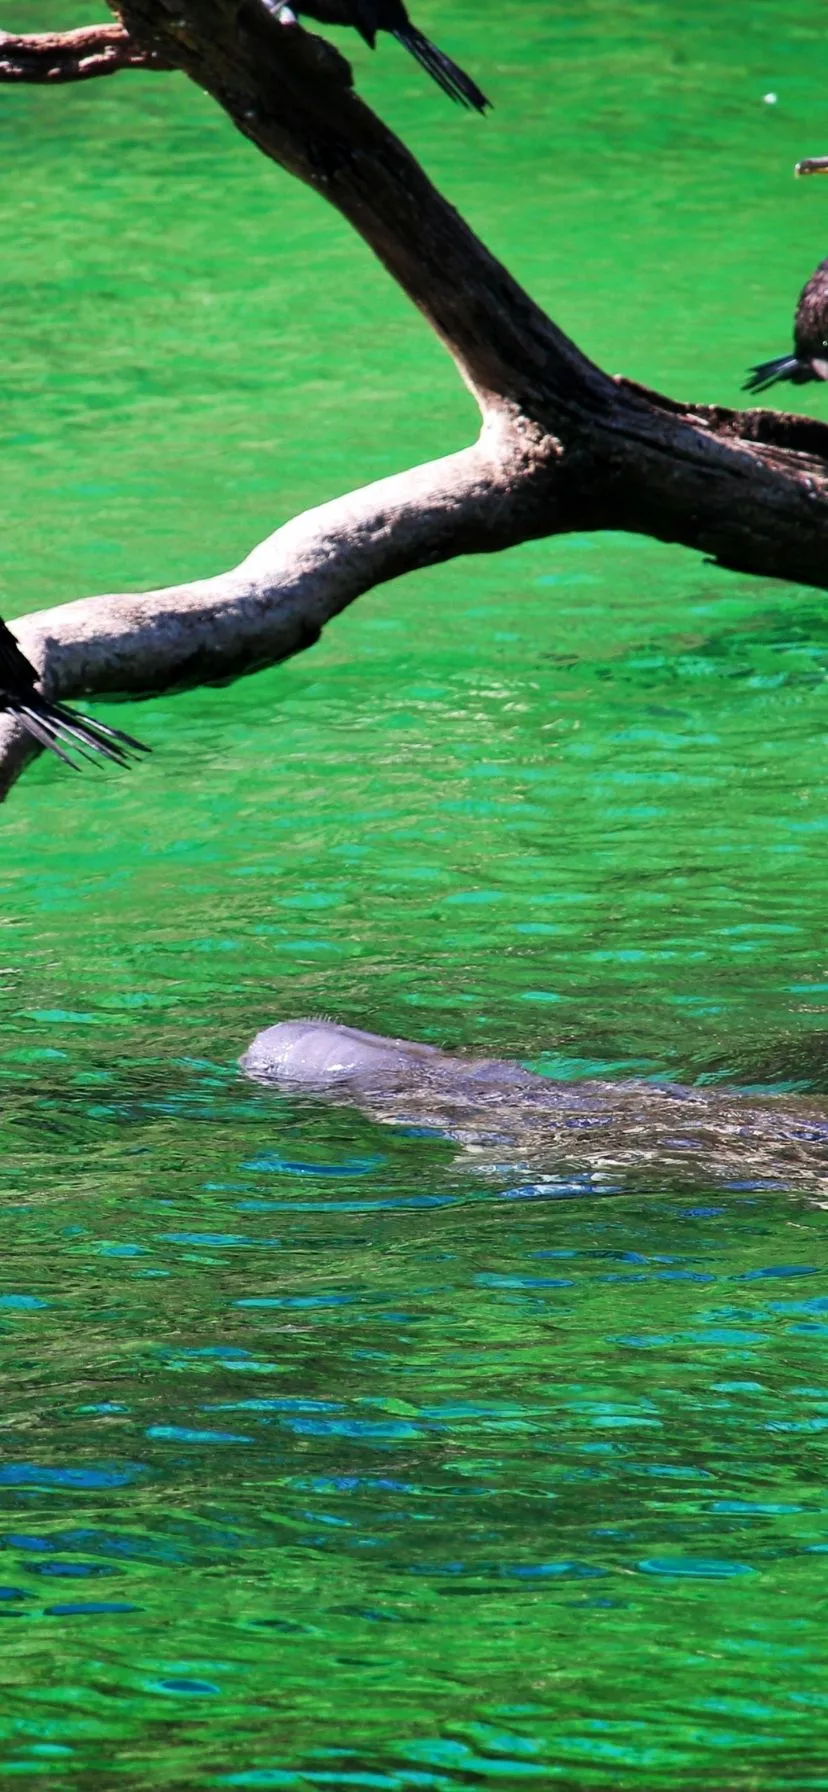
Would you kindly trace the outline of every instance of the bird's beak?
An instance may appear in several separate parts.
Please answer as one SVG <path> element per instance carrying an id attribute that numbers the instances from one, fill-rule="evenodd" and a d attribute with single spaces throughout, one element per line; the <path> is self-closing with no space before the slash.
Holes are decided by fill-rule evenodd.
<path id="1" fill-rule="evenodd" d="M 828 361 L 821 359 L 816 359 L 812 358 L 810 364 L 817 378 L 823 381 L 828 381 Z"/>

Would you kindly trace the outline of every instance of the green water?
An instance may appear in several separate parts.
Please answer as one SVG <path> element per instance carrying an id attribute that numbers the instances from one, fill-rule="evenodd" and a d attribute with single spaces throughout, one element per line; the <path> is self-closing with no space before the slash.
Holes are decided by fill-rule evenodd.
<path id="1" fill-rule="evenodd" d="M 492 1166 L 481 1178 L 448 1143 L 244 1085 L 232 1064 L 260 1025 L 305 1012 L 530 1061 L 556 1073 L 652 1074 L 828 1092 L 824 754 L 828 623 L 820 594 L 726 575 L 681 552 L 619 537 L 565 540 L 418 575 L 363 599 L 304 657 L 232 687 L 104 710 L 156 749 L 133 775 L 76 778 L 41 760 L 4 808 L 0 1047 L 3 1088 L 0 1770 L 43 1785 L 376 1787 L 766 1788 L 827 1786 L 828 1215 L 796 1194 L 705 1186 L 552 1199 Z M 473 408 L 439 347 L 340 221 L 247 148 L 205 97 L 178 80 L 133 76 L 73 90 L 0 92 L 3 532 L 0 611 L 9 616 L 95 590 L 140 588 L 227 566 L 296 509 L 470 439 Z M 422 3 L 418 17 L 496 100 L 486 124 L 457 114 L 394 45 L 354 53 L 361 84 L 495 249 L 598 360 L 679 395 L 736 404 L 745 367 L 787 348 L 795 293 L 826 247 L 824 187 L 790 180 L 795 158 L 828 149 L 828 36 L 818 0 L 523 4 Z M 80 22 L 80 13 L 3 1 L 5 28 Z M 796 395 L 801 408 L 826 415 L 820 387 Z"/>

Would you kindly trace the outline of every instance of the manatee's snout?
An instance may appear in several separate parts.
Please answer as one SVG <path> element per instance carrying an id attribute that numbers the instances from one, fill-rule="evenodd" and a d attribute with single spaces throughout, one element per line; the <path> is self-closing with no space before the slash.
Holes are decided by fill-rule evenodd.
<path id="1" fill-rule="evenodd" d="M 245 1072 L 262 1080 L 320 1089 L 340 1083 L 358 1081 L 364 1085 L 389 1079 L 410 1065 L 412 1057 L 427 1059 L 440 1056 L 432 1047 L 379 1036 L 324 1021 L 289 1021 L 277 1024 L 260 1032 L 239 1062 Z"/>

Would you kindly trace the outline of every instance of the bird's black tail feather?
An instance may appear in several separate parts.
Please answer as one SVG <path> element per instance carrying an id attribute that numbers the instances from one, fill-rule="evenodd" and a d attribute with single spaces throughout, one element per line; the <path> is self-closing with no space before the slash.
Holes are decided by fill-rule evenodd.
<path id="1" fill-rule="evenodd" d="M 442 52 L 411 24 L 407 22 L 404 28 L 394 30 L 393 35 L 416 59 L 448 96 L 465 107 L 483 113 L 491 104 L 472 80 Z"/>
<path id="2" fill-rule="evenodd" d="M 129 735 L 44 698 L 33 690 L 20 697 L 6 695 L 0 702 L 5 710 L 16 717 L 31 736 L 75 769 L 80 769 L 73 754 L 96 764 L 101 757 L 125 767 L 136 756 L 151 750 Z"/>
<path id="3" fill-rule="evenodd" d="M 750 369 L 742 390 L 754 392 L 764 391 L 778 381 L 791 381 L 795 383 L 804 383 L 816 377 L 807 366 L 791 353 L 760 364 Z"/>
<path id="4" fill-rule="evenodd" d="M 79 769 L 73 753 L 93 762 L 102 758 L 127 766 L 132 757 L 151 750 L 127 734 L 51 701 L 37 690 L 37 673 L 25 656 L 8 626 L 0 618 L 0 710 L 13 714 L 32 737 L 75 769 Z"/>

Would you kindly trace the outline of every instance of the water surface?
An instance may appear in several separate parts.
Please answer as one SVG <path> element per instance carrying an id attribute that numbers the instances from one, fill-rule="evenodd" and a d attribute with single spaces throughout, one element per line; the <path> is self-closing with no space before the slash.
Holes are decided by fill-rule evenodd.
<path id="1" fill-rule="evenodd" d="M 300 659 L 233 686 L 100 710 L 153 744 L 153 761 L 131 775 L 72 778 L 56 763 L 34 766 L 4 809 L 0 1044 L 3 1149 L 0 1766 L 42 1785 L 454 1787 L 553 1782 L 572 1788 L 825 1786 L 828 1317 L 824 1211 L 790 1190 L 522 1182 L 491 1160 L 482 1175 L 445 1141 L 241 1083 L 232 1065 L 259 1026 L 302 1011 L 522 1061 L 556 1075 L 664 1076 L 826 1094 L 824 692 L 828 631 L 820 594 L 726 574 L 681 551 L 620 536 L 566 539 L 416 575 L 364 598 Z M 95 590 L 140 588 L 227 566 L 296 509 L 471 439 L 473 406 L 439 347 L 338 218 L 251 152 L 206 98 L 179 80 L 134 75 L 77 89 L 1 93 L 4 363 L 2 612 L 10 616 Z M 825 248 L 823 188 L 789 178 L 796 157 L 826 150 L 828 50 L 820 5 L 618 3 L 432 6 L 417 15 L 497 102 L 485 125 L 456 113 L 394 45 L 353 52 L 360 82 L 486 239 L 593 356 L 674 395 L 736 404 L 745 367 L 787 347 L 795 293 Z M 81 14 L 3 1 L 4 28 L 80 22 Z M 803 409 L 825 414 L 818 387 L 796 395 Z"/>

